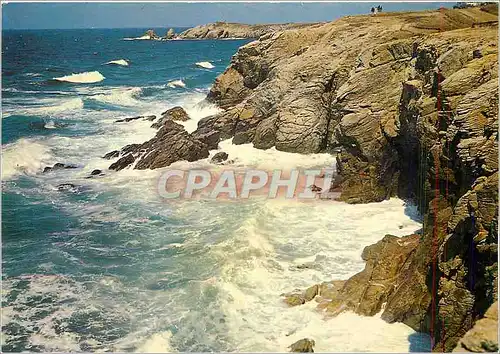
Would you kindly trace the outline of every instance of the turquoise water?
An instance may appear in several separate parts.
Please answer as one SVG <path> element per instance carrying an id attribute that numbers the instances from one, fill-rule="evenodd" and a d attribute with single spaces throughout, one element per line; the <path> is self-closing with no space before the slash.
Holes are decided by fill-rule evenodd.
<path id="1" fill-rule="evenodd" d="M 388 325 L 377 317 L 365 318 L 348 313 L 329 320 L 314 310 L 314 303 L 291 309 L 284 307 L 279 294 L 330 279 L 345 279 L 363 268 L 360 256 L 363 247 L 380 239 L 386 233 L 405 235 L 419 228 L 420 224 L 404 212 L 405 204 L 398 199 L 371 205 L 353 206 L 335 202 L 318 201 L 306 204 L 293 201 L 256 199 L 244 202 L 161 200 L 155 188 L 160 171 L 106 171 L 111 162 L 100 157 L 129 143 L 140 143 L 155 135 L 150 122 L 140 121 L 118 124 L 115 119 L 145 114 L 158 114 L 175 105 L 182 105 L 193 118 L 184 125 L 192 131 L 200 118 L 217 112 L 217 108 L 202 102 L 213 80 L 225 69 L 237 48 L 248 41 L 136 41 L 122 40 L 140 36 L 146 29 L 119 29 L 113 30 L 3 31 L 2 96 L 2 207 L 3 275 L 2 350 L 13 351 L 286 351 L 287 346 L 303 337 L 315 338 L 317 351 L 379 351 L 424 350 L 428 340 L 419 335 L 415 346 L 415 332 L 401 324 Z M 227 140 L 220 145 L 235 161 L 236 168 L 317 167 L 332 166 L 334 158 L 328 155 L 301 156 L 273 151 L 258 151 L 247 145 L 235 147 Z M 58 81 L 53 79 L 98 71 L 105 79 L 91 83 Z M 42 173 L 43 168 L 58 162 L 74 165 L 78 168 Z M 217 169 L 206 160 L 190 164 L 179 162 L 180 167 L 200 166 Z M 95 168 L 104 169 L 105 177 L 85 178 Z M 125 58 L 129 66 L 109 65 L 104 63 Z M 214 69 L 199 68 L 195 62 L 210 61 Z M 76 187 L 60 191 L 57 185 L 70 182 Z M 181 79 L 185 87 L 168 84 Z M 95 73 L 84 77 L 96 79 Z"/>

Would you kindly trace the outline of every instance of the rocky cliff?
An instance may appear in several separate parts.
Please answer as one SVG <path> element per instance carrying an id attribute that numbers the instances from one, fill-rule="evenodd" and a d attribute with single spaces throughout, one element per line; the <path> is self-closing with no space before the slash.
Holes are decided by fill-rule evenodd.
<path id="1" fill-rule="evenodd" d="M 265 149 L 275 146 L 279 150 L 304 153 L 323 152 L 338 152 L 338 168 L 341 178 L 334 187 L 342 187 L 341 199 L 349 203 L 372 202 L 395 196 L 416 202 L 425 219 L 421 235 L 398 239 L 388 236 L 376 247 L 365 251 L 366 269 L 331 292 L 322 306 L 333 313 L 348 309 L 370 316 L 381 310 L 384 302 L 383 318 L 390 322 L 399 321 L 431 334 L 435 351 L 450 351 L 497 298 L 498 166 L 498 58 L 497 13 L 496 4 L 478 8 L 348 17 L 329 23 L 266 34 L 239 49 L 228 68 L 215 82 L 207 98 L 226 110 L 199 123 L 198 132 L 216 131 L 223 138 L 233 137 L 234 144 L 252 143 L 255 147 Z M 296 293 L 299 305 L 305 299 Z M 320 293 L 318 285 L 312 298 Z"/>
<path id="2" fill-rule="evenodd" d="M 254 25 L 223 22 L 217 22 L 198 26 L 185 30 L 176 37 L 180 39 L 219 39 L 242 38 L 252 38 L 256 39 L 265 34 L 281 31 L 288 29 L 301 28 L 307 27 L 312 25 L 306 23 L 302 24 L 298 23 L 280 24 L 258 24 Z"/>

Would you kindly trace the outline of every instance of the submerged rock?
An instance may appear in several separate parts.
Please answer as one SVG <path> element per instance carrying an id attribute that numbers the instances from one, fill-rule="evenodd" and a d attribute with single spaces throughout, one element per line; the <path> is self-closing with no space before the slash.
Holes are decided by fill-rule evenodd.
<path id="1" fill-rule="evenodd" d="M 308 338 L 304 338 L 304 339 L 299 340 L 291 345 L 289 346 L 290 350 L 290 352 L 314 352 L 313 348 L 315 344 L 314 340 Z"/>
<path id="2" fill-rule="evenodd" d="M 63 183 L 58 185 L 57 188 L 60 191 L 75 191 L 77 186 L 71 183 Z"/>
<path id="3" fill-rule="evenodd" d="M 150 115 L 146 116 L 141 116 L 129 117 L 121 119 L 116 120 L 115 123 L 126 122 L 128 122 L 141 119 L 144 120 L 152 121 L 156 119 L 156 116 L 154 115 Z"/>
<path id="4" fill-rule="evenodd" d="M 43 173 L 45 173 L 56 170 L 69 169 L 75 169 L 79 167 L 71 164 L 57 163 L 52 166 L 48 166 L 44 168 Z"/>

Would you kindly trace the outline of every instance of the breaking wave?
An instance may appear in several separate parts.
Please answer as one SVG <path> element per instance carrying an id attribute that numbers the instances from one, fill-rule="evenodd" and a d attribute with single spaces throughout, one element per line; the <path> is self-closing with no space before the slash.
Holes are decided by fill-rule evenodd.
<path id="1" fill-rule="evenodd" d="M 125 66 L 129 66 L 129 62 L 127 60 L 123 59 L 118 59 L 120 60 L 113 60 L 105 63 L 105 65 L 114 65 Z"/>
<path id="2" fill-rule="evenodd" d="M 173 80 L 175 81 L 170 81 L 167 85 L 168 87 L 175 88 L 177 87 L 184 88 L 186 87 L 186 84 L 181 80 Z"/>
<path id="3" fill-rule="evenodd" d="M 104 80 L 105 78 L 100 72 L 96 71 L 91 71 L 93 72 L 87 72 L 75 74 L 68 75 L 63 77 L 53 78 L 53 80 L 60 81 L 60 82 L 79 83 L 94 83 L 99 82 Z"/>
<path id="4" fill-rule="evenodd" d="M 49 164 L 47 163 L 52 157 L 49 147 L 38 142 L 23 138 L 11 144 L 4 145 L 2 148 L 2 180 L 9 180 L 19 175 L 26 174 L 34 175 L 41 170 L 43 166 Z"/>
<path id="5" fill-rule="evenodd" d="M 194 65 L 204 68 L 209 69 L 211 69 L 215 67 L 214 65 L 207 61 L 202 61 L 204 62 L 198 62 Z"/>

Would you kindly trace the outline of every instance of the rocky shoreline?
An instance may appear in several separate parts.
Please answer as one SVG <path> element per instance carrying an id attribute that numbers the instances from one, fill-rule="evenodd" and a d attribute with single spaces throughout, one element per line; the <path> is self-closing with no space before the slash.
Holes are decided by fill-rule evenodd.
<path id="1" fill-rule="evenodd" d="M 497 254 L 498 243 L 498 10 L 495 3 L 481 7 L 413 13 L 386 13 L 375 16 L 349 16 L 334 22 L 259 34 L 259 39 L 240 48 L 224 73 L 217 78 L 206 100 L 216 104 L 224 111 L 200 121 L 196 131 L 189 134 L 171 119 L 166 119 L 154 139 L 135 147 L 118 161 L 127 166 L 139 158 L 135 168 L 159 168 L 181 159 L 191 161 L 208 156 L 208 149 L 216 148 L 219 140 L 233 138 L 233 144 L 251 143 L 258 149 L 276 148 L 283 151 L 303 153 L 338 152 L 338 171 L 341 177 L 332 187 L 343 190 L 340 199 L 348 203 L 377 202 L 395 196 L 416 203 L 425 220 L 421 234 L 401 238 L 387 235 L 378 243 L 366 248 L 362 256 L 366 263 L 365 269 L 348 280 L 313 285 L 305 291 L 286 294 L 283 299 L 292 307 L 316 299 L 320 310 L 332 315 L 348 310 L 370 316 L 382 311 L 382 318 L 389 322 L 403 322 L 417 331 L 430 333 L 434 351 L 468 350 L 471 333 L 467 331 L 491 316 L 490 311 L 498 296 Z M 223 32 L 204 26 L 189 30 L 186 38 L 225 38 L 238 32 Z M 499 343 L 480 342 L 473 351 L 488 351 Z M 313 341 L 304 344 L 312 350 Z"/>
<path id="2" fill-rule="evenodd" d="M 150 40 L 198 40 L 217 39 L 221 40 L 240 39 L 257 39 L 262 36 L 271 33 L 294 29 L 298 29 L 320 25 L 316 23 L 296 23 L 274 24 L 255 24 L 255 25 L 236 23 L 232 23 L 219 21 L 214 23 L 205 24 L 190 28 L 180 33 L 176 33 L 173 28 L 168 29 L 164 36 L 160 36 L 152 30 L 148 30 L 143 36 L 145 38 L 149 37 Z"/>

